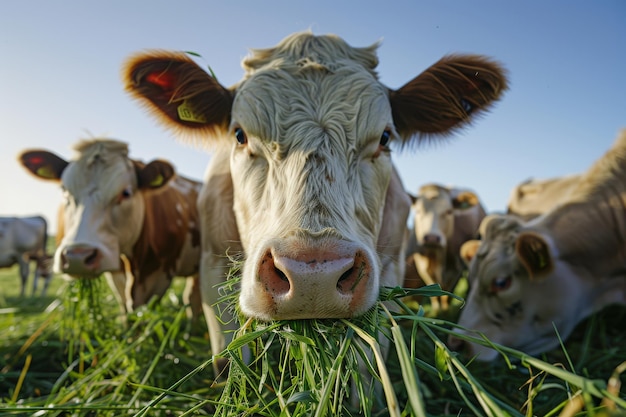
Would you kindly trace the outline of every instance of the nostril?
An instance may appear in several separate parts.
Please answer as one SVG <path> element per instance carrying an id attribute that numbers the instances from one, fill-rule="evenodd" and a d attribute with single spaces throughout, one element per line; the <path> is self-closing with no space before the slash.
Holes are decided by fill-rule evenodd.
<path id="1" fill-rule="evenodd" d="M 93 250 L 90 254 L 86 256 L 85 260 L 85 264 L 88 266 L 92 265 L 96 262 L 98 258 L 99 252 L 97 249 L 93 249 Z"/>
<path id="2" fill-rule="evenodd" d="M 65 253 L 61 253 L 60 258 L 60 263 L 63 270 L 65 270 L 69 267 L 69 263 Z"/>
<path id="3" fill-rule="evenodd" d="M 355 280 L 351 278 L 353 278 L 354 268 L 352 267 L 343 273 L 340 277 L 337 283 L 337 289 L 342 292 L 346 293 L 351 291 L 353 289 Z"/>
<path id="4" fill-rule="evenodd" d="M 289 292 L 291 287 L 288 276 L 275 264 L 271 251 L 267 251 L 261 261 L 259 272 L 259 277 L 264 284 L 267 292 L 275 294 L 285 294 Z"/>
<path id="5" fill-rule="evenodd" d="M 276 273 L 281 280 L 285 282 L 288 282 L 288 279 L 284 272 L 279 269 L 275 267 L 275 269 L 274 267 Z"/>

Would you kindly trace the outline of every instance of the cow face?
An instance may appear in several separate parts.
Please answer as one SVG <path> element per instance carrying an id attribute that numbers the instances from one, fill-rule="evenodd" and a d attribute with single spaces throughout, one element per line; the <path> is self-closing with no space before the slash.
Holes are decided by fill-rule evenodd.
<path id="1" fill-rule="evenodd" d="M 502 70 L 495 64 L 479 57 L 449 57 L 399 90 L 391 92 L 376 79 L 376 45 L 368 48 L 353 48 L 335 36 L 316 36 L 305 33 L 288 37 L 276 47 L 257 51 L 244 61 L 245 77 L 240 83 L 227 90 L 183 54 L 158 51 L 136 56 L 128 62 L 125 72 L 128 90 L 157 113 L 165 124 L 188 133 L 196 132 L 216 145 L 229 147 L 235 215 L 240 238 L 245 251 L 240 301 L 244 314 L 264 319 L 332 318 L 358 316 L 371 307 L 377 297 L 382 268 L 376 246 L 383 222 L 384 203 L 392 169 L 389 148 L 392 142 L 408 141 L 417 133 L 445 133 L 468 120 L 469 114 L 482 109 L 498 97 L 506 85 Z M 451 89 L 436 87 L 442 82 Z"/>
<path id="2" fill-rule="evenodd" d="M 447 239 L 452 236 L 454 228 L 454 210 L 450 193 L 446 188 L 435 185 L 428 185 L 420 188 L 420 193 L 414 198 L 412 209 L 415 215 L 414 220 L 414 225 L 417 243 L 422 248 L 426 250 L 444 248 L 447 243 Z"/>
<path id="3" fill-rule="evenodd" d="M 120 255 L 130 252 L 141 231 L 144 215 L 144 201 L 141 195 L 142 190 L 158 188 L 167 182 L 174 172 L 168 162 L 154 161 L 147 165 L 127 159 L 127 144 L 111 140 L 82 141 L 76 146 L 77 158 L 68 162 L 55 154 L 42 150 L 24 151 L 19 160 L 25 168 L 39 178 L 60 182 L 64 200 L 60 212 L 59 233 L 63 235 L 55 253 L 54 270 L 75 277 L 95 277 L 106 271 L 120 270 Z"/>
<path id="4" fill-rule="evenodd" d="M 470 290 L 459 320 L 460 326 L 483 333 L 490 341 L 520 350 L 532 355 L 551 349 L 559 345 L 555 327 L 563 339 L 570 334 L 579 317 L 585 317 L 587 308 L 583 301 L 587 288 L 575 279 L 576 274 L 568 264 L 559 260 L 554 246 L 548 237 L 525 228 L 515 216 L 490 215 L 485 218 L 481 225 L 482 242 L 468 241 L 462 248 L 463 258 L 470 261 L 469 275 Z M 495 350 L 475 344 L 464 345 L 468 354 L 477 355 L 479 360 L 493 360 L 498 355 Z M 461 343 L 458 338 L 450 337 L 451 347 L 459 348 Z"/>

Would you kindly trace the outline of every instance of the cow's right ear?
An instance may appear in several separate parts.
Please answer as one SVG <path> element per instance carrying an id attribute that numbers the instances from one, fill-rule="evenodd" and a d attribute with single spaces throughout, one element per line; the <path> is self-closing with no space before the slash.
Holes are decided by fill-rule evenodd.
<path id="1" fill-rule="evenodd" d="M 169 162 L 162 160 L 154 160 L 145 165 L 135 163 L 135 168 L 137 176 L 138 188 L 143 189 L 157 189 L 165 185 L 175 174 L 175 169 Z"/>
<path id="2" fill-rule="evenodd" d="M 214 133 L 228 130 L 234 94 L 224 87 L 185 54 L 179 52 L 149 51 L 145 53 L 135 55 L 128 59 L 123 69 L 123 81 L 126 89 L 132 96 L 140 101 L 167 127 L 179 132 L 182 127 L 184 132 Z"/>
<path id="3" fill-rule="evenodd" d="M 471 208 L 479 204 L 479 200 L 477 195 L 473 192 L 469 191 L 462 191 L 452 197 L 452 205 L 455 210 L 463 210 Z"/>
<path id="4" fill-rule="evenodd" d="M 466 266 L 468 267 L 473 259 L 476 255 L 478 251 L 481 241 L 479 240 L 470 240 L 463 243 L 460 249 L 460 254 L 461 258 Z"/>
<path id="5" fill-rule="evenodd" d="M 41 179 L 55 181 L 60 181 L 62 173 L 67 166 L 68 162 L 55 154 L 45 150 L 29 150 L 23 152 L 18 156 L 18 160 L 25 169 L 34 175 Z"/>

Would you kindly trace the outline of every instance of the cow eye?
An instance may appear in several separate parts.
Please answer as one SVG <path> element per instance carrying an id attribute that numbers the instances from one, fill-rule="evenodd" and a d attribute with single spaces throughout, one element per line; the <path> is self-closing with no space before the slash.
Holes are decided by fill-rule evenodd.
<path id="1" fill-rule="evenodd" d="M 128 188 L 127 188 L 120 192 L 117 199 L 117 204 L 119 204 L 123 201 L 131 197 L 132 195 L 132 191 Z"/>
<path id="2" fill-rule="evenodd" d="M 247 142 L 247 138 L 246 134 L 242 128 L 237 128 L 234 130 L 234 134 L 237 141 L 239 145 L 245 145 Z"/>
<path id="3" fill-rule="evenodd" d="M 386 129 L 382 134 L 380 140 L 380 146 L 385 148 L 387 147 L 389 143 L 391 138 L 391 134 L 390 130 Z"/>
<path id="4" fill-rule="evenodd" d="M 509 288 L 512 282 L 512 280 L 510 276 L 505 276 L 507 277 L 502 277 L 496 278 L 492 280 L 491 285 L 490 291 L 492 294 L 496 294 L 505 290 Z"/>

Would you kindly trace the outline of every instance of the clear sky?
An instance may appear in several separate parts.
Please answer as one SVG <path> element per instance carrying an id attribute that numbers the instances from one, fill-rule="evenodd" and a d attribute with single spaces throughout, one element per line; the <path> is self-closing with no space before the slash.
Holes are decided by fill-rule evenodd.
<path id="1" fill-rule="evenodd" d="M 157 0 L 57 1 L 4 1 L 0 7 L 0 215 L 44 214 L 50 222 L 52 233 L 56 230 L 55 212 L 61 196 L 57 186 L 33 178 L 16 163 L 16 155 L 25 148 L 47 148 L 67 158 L 72 155 L 71 147 L 78 139 L 91 136 L 107 136 L 130 142 L 131 156 L 146 161 L 156 158 L 168 158 L 182 174 L 201 179 L 210 155 L 180 142 L 162 128 L 123 91 L 120 74 L 121 63 L 131 54 L 149 47 L 197 52 L 226 87 L 236 83 L 242 75 L 240 62 L 250 48 L 271 47 L 289 33 L 310 29 L 317 34 L 336 33 L 354 46 L 367 46 L 381 39 L 379 72 L 382 82 L 395 90 L 446 54 L 456 52 L 488 54 L 503 63 L 510 73 L 510 89 L 491 112 L 450 140 L 394 155 L 407 191 L 415 192 L 421 184 L 432 181 L 472 188 L 479 193 L 488 211 L 504 211 L 511 188 L 529 177 L 544 178 L 583 171 L 609 148 L 620 129 L 626 127 L 626 0 L 537 0 L 511 1 L 498 0 L 312 1 L 221 1 Z"/>

